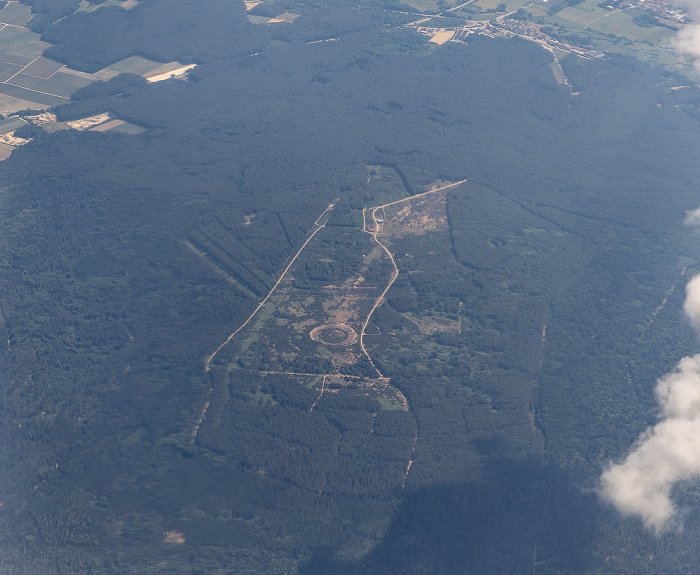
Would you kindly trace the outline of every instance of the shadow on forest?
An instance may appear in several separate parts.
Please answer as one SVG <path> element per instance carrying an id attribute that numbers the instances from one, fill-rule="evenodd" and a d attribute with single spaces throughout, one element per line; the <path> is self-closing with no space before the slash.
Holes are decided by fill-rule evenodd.
<path id="1" fill-rule="evenodd" d="M 492 574 L 586 572 L 593 558 L 591 551 L 604 509 L 597 503 L 595 494 L 585 489 L 563 471 L 536 465 L 522 465 L 517 467 L 492 467 L 484 474 L 484 481 L 451 487 L 437 487 L 419 490 L 407 495 L 398 509 L 384 538 L 366 557 L 359 561 L 338 560 L 328 548 L 317 549 L 315 555 L 298 569 L 301 575 L 318 575 L 332 573 L 342 575 L 366 574 L 461 573 Z"/>

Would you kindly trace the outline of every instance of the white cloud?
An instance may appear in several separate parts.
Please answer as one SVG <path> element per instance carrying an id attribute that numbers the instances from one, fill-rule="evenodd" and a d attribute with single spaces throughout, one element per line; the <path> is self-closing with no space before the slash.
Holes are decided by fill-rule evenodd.
<path id="1" fill-rule="evenodd" d="M 682 53 L 690 55 L 695 61 L 695 67 L 700 71 L 700 24 L 692 23 L 684 26 L 672 41 L 673 48 Z M 679 0 L 675 3 L 685 9 L 690 16 L 697 22 L 700 22 L 700 0 Z"/>
<path id="2" fill-rule="evenodd" d="M 695 275 L 688 283 L 686 287 L 686 299 L 684 305 L 684 310 L 694 328 L 700 330 L 700 275 Z"/>
<path id="3" fill-rule="evenodd" d="M 700 207 L 686 212 L 686 217 L 684 223 L 691 226 L 696 226 L 700 225 Z"/>
<path id="4" fill-rule="evenodd" d="M 674 525 L 676 509 L 670 497 L 673 486 L 680 481 L 700 476 L 700 354 L 680 360 L 676 370 L 659 380 L 656 392 L 662 411 L 660 421 L 644 433 L 623 462 L 609 465 L 601 477 L 601 495 L 623 513 L 640 517 L 646 526 L 659 533 Z"/>
<path id="5" fill-rule="evenodd" d="M 700 25 L 694 24 L 689 24 L 679 31 L 677 35 L 673 40 L 672 45 L 678 51 L 692 56 L 695 60 L 694 66 L 700 70 Z"/>
<path id="6" fill-rule="evenodd" d="M 678 482 L 700 478 L 700 354 L 682 358 L 675 370 L 659 380 L 655 391 L 660 408 L 659 421 L 642 434 L 623 461 L 609 464 L 600 479 L 600 495 L 615 506 L 621 513 L 639 517 L 647 527 L 659 533 L 677 525 L 677 509 L 671 498 L 672 490 Z M 700 332 L 700 274 L 692 277 L 686 286 L 684 310 L 694 328 Z M 687 213 L 685 221 L 687 225 L 700 225 L 700 207 Z M 700 43 L 700 31 L 696 37 Z"/>

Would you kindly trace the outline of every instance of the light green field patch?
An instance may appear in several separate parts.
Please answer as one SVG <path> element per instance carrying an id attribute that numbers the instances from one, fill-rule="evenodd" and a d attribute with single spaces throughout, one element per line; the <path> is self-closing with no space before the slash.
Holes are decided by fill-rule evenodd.
<path id="1" fill-rule="evenodd" d="M 107 130 L 112 133 L 120 133 L 130 135 L 135 135 L 143 133 L 146 131 L 146 128 L 129 122 L 125 122 L 121 124 Z"/>
<path id="2" fill-rule="evenodd" d="M 433 0 L 402 0 L 402 3 L 407 5 L 411 7 L 420 12 L 436 13 L 440 12 L 440 8 L 438 4 Z"/>
<path id="3" fill-rule="evenodd" d="M 96 10 L 100 8 L 105 8 L 111 6 L 119 6 L 122 4 L 122 0 L 108 0 L 104 2 L 99 4 L 90 6 L 88 10 L 86 10 L 91 12 Z"/>
<path id="4" fill-rule="evenodd" d="M 13 26 L 7 26 L 0 31 L 0 52 L 33 59 L 39 57 L 51 44 L 41 41 L 39 35 L 27 29 Z"/>
<path id="5" fill-rule="evenodd" d="M 567 78 L 561 66 L 557 60 L 553 60 L 550 64 L 555 80 L 559 85 L 567 85 Z"/>
<path id="6" fill-rule="evenodd" d="M 270 18 L 268 17 L 259 16 L 255 15 L 250 15 L 251 14 L 247 15 L 247 17 L 250 22 L 254 24 L 267 24 L 270 20 Z"/>
<path id="7" fill-rule="evenodd" d="M 247 394 L 250 401 L 257 404 L 268 404 L 273 406 L 278 404 L 271 394 L 267 393 L 258 390 L 254 393 Z"/>
<path id="8" fill-rule="evenodd" d="M 406 198 L 408 194 L 399 175 L 395 169 L 381 165 L 367 165 L 368 177 L 366 184 L 368 192 L 372 198 L 371 202 L 376 205 Z"/>
<path id="9" fill-rule="evenodd" d="M 0 134 L 3 134 L 11 132 L 23 126 L 28 122 L 19 117 L 12 117 L 0 121 Z"/>
<path id="10" fill-rule="evenodd" d="M 147 59 L 140 56 L 132 56 L 119 61 L 107 67 L 107 69 L 123 73 L 128 73 L 142 75 L 150 72 L 158 68 L 164 64 Z"/>
<path id="11" fill-rule="evenodd" d="M 502 4 L 506 4 L 506 12 L 512 12 L 524 7 L 529 3 L 527 0 L 479 0 L 479 5 L 484 11 L 494 9 L 496 9 L 498 5 Z"/>
<path id="12" fill-rule="evenodd" d="M 546 5 L 539 4 L 535 4 L 527 8 L 528 12 L 532 14 L 534 18 L 535 17 L 540 17 L 544 18 L 544 17 L 548 16 Z"/>
<path id="13" fill-rule="evenodd" d="M 556 13 L 558 17 L 573 23 L 584 27 L 589 25 L 600 17 L 604 18 L 613 13 L 600 9 L 597 11 L 585 11 L 572 7 L 568 7 Z"/>
<path id="14" fill-rule="evenodd" d="M 622 12 L 611 12 L 607 16 L 596 21 L 590 25 L 590 29 L 598 31 L 607 34 L 624 37 L 633 41 L 645 41 L 657 44 L 673 36 L 676 33 L 666 28 L 657 26 L 647 27 L 643 27 L 639 26 L 633 22 L 634 13 Z"/>
<path id="15" fill-rule="evenodd" d="M 380 405 L 382 410 L 404 410 L 404 407 L 398 397 L 384 395 L 380 395 L 377 399 Z"/>

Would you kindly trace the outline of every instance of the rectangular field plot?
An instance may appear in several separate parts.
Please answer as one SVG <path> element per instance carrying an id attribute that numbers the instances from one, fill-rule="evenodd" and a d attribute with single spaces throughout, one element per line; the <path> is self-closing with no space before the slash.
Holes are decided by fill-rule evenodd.
<path id="1" fill-rule="evenodd" d="M 22 4 L 16 1 L 10 1 L 0 12 L 0 22 L 3 23 L 18 26 L 24 26 L 30 20 L 32 15 L 30 7 Z"/>
<path id="2" fill-rule="evenodd" d="M 151 72 L 164 64 L 138 56 L 133 56 L 117 62 L 107 67 L 106 69 L 118 72 L 142 75 Z"/>
<path id="3" fill-rule="evenodd" d="M 121 0 L 108 0 L 106 1 L 96 5 L 91 6 L 87 11 L 91 12 L 101 8 L 104 8 L 112 6 L 120 6 L 121 4 Z"/>
<path id="4" fill-rule="evenodd" d="M 4 82 L 19 72 L 22 68 L 22 66 L 0 62 L 0 82 Z"/>
<path id="5" fill-rule="evenodd" d="M 41 57 L 33 62 L 23 70 L 23 74 L 24 74 L 44 79 L 47 79 L 54 74 L 64 66 L 63 64 L 53 61 L 43 57 Z"/>
<path id="6" fill-rule="evenodd" d="M 518 9 L 523 7 L 529 3 L 527 0 L 506 0 L 504 3 L 503 0 L 479 0 L 478 4 L 483 10 L 496 9 L 498 5 L 502 3 L 506 4 L 506 11 L 510 12 Z"/>
<path id="7" fill-rule="evenodd" d="M 59 97 L 53 95 L 45 94 L 12 85 L 0 83 L 0 93 L 4 94 L 11 97 L 19 100 L 23 100 L 28 104 L 22 108 L 15 108 L 15 111 L 28 108 L 33 109 L 41 109 L 66 103 L 67 98 Z M 2 99 L 0 99 L 0 104 L 2 103 Z M 32 104 L 40 104 L 36 106 Z M 2 108 L 0 105 L 0 112 Z"/>
<path id="8" fill-rule="evenodd" d="M 301 15 L 299 14 L 288 12 L 284 12 L 286 13 L 281 14 L 275 18 L 274 19 L 274 20 L 282 22 L 286 22 L 291 23 L 293 22 Z"/>
<path id="9" fill-rule="evenodd" d="M 14 149 L 13 147 L 2 143 L 0 143 L 0 161 L 2 161 L 8 158 L 11 154 Z"/>
<path id="10" fill-rule="evenodd" d="M 261 16 L 248 14 L 247 18 L 251 23 L 256 24 L 267 24 L 271 19 L 272 18 Z"/>
<path id="11" fill-rule="evenodd" d="M 15 130 L 23 126 L 28 122 L 19 117 L 12 117 L 0 121 L 0 134 L 4 134 Z"/>
<path id="12" fill-rule="evenodd" d="M 567 7 L 557 13 L 557 16 L 572 23 L 585 27 L 591 24 L 600 18 L 605 18 L 611 13 L 609 12 L 601 10 L 598 13 L 594 12 L 588 12 L 571 7 Z"/>
<path id="13" fill-rule="evenodd" d="M 114 132 L 116 134 L 126 134 L 130 136 L 134 136 L 137 134 L 142 134 L 147 130 L 143 126 L 139 126 L 139 125 L 128 122 L 124 122 L 124 123 L 111 129 L 110 132 Z"/>
<path id="14" fill-rule="evenodd" d="M 0 51 L 0 62 L 14 65 L 19 66 L 20 69 L 25 66 L 31 62 L 33 58 L 19 56 L 5 52 Z"/>
<path id="15" fill-rule="evenodd" d="M 55 74 L 50 78 L 46 80 L 27 75 L 23 73 L 16 76 L 11 80 L 11 84 L 17 86 L 40 92 L 65 98 L 69 98 L 73 92 L 92 83 L 92 80 L 60 72 Z"/>
<path id="16" fill-rule="evenodd" d="M 89 131 L 93 131 L 102 132 L 108 131 L 124 123 L 124 121 L 116 119 L 113 119 L 89 129 Z"/>
<path id="17" fill-rule="evenodd" d="M 91 129 L 91 131 L 99 131 L 104 132 L 108 131 L 111 133 L 119 133 L 129 135 L 134 135 L 142 133 L 147 130 L 141 126 L 120 120 L 112 120 L 110 121 Z"/>
<path id="18" fill-rule="evenodd" d="M 434 0 L 402 0 L 401 4 L 405 4 L 416 10 L 420 12 L 437 13 L 441 10 L 439 6 Z"/>
<path id="19" fill-rule="evenodd" d="M 6 53 L 25 58 L 29 58 L 30 61 L 40 56 L 51 44 L 41 41 L 39 35 L 26 29 L 12 26 L 7 26 L 0 31 L 0 53 Z M 25 64 L 29 62 L 25 61 Z"/>
<path id="20" fill-rule="evenodd" d="M 47 105 L 31 100 L 23 99 L 0 93 L 0 114 L 7 115 L 22 110 L 32 109 L 37 110 L 43 109 L 47 107 Z M 4 85 L 0 84 L 0 89 Z"/>
<path id="21" fill-rule="evenodd" d="M 607 34 L 612 34 L 618 37 L 623 37 L 633 41 L 645 41 L 656 43 L 666 38 L 673 36 L 674 32 L 666 28 L 657 26 L 645 27 L 638 26 L 633 20 L 633 17 L 640 12 L 629 11 L 631 13 L 623 12 L 619 12 L 611 13 L 607 16 L 596 21 L 590 25 L 590 28 Z"/>

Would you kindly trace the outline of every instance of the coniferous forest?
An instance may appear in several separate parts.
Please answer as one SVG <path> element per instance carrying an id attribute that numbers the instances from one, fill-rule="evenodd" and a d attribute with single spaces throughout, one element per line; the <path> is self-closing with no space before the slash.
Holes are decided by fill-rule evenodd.
<path id="1" fill-rule="evenodd" d="M 197 64 L 186 79 L 152 83 L 128 74 L 83 88 L 54 110 L 62 122 L 106 112 L 147 129 L 139 135 L 68 130 L 51 133 L 29 124 L 16 133 L 33 139 L 0 165 L 0 574 L 227 573 L 651 574 L 692 572 L 700 560 L 700 491 L 692 481 L 677 486 L 675 497 L 685 508 L 684 529 L 655 536 L 636 519 L 622 517 L 595 494 L 605 464 L 622 457 L 657 416 L 655 381 L 699 345 L 682 312 L 685 281 L 699 268 L 700 242 L 682 220 L 700 204 L 700 99 L 671 89 L 683 78 L 628 58 L 562 58 L 561 65 L 576 95 L 554 80 L 551 53 L 521 39 L 477 37 L 436 46 L 403 25 L 409 18 L 392 2 L 273 0 L 254 9 L 301 14 L 292 24 L 252 25 L 242 1 L 141 0 L 135 8 L 108 7 L 73 14 L 76 2 L 28 2 L 38 16 L 30 26 L 51 44 L 46 56 L 88 73 L 129 56 Z M 343 312 L 357 334 L 375 299 L 393 282 L 348 356 L 301 334 Z M 368 229 L 368 208 L 384 205 L 385 235 L 398 275 Z M 461 182 L 430 203 L 402 202 L 443 182 Z M 285 269 L 289 270 L 258 315 L 212 358 L 212 354 L 262 303 Z M 347 299 L 357 286 L 368 286 L 366 298 Z"/>

